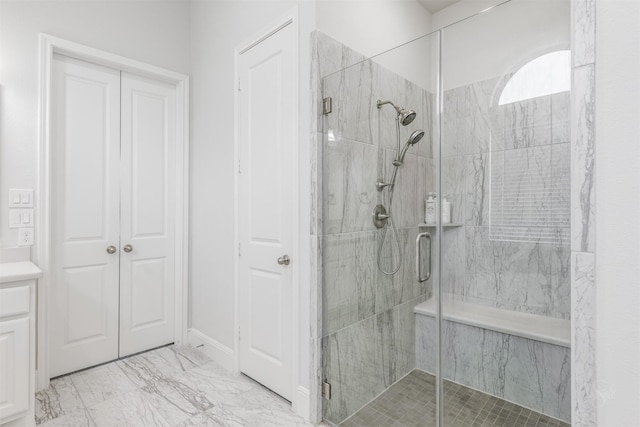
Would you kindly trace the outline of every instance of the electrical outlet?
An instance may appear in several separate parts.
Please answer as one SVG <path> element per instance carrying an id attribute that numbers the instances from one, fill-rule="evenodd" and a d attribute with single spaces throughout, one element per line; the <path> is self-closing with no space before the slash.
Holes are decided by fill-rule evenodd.
<path id="1" fill-rule="evenodd" d="M 32 246 L 34 242 L 34 229 L 32 228 L 19 228 L 18 231 L 18 246 Z"/>

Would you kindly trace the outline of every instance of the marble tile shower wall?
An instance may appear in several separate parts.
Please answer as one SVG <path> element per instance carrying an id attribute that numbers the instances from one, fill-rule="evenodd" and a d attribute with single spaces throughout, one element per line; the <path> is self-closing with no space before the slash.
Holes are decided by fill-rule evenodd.
<path id="1" fill-rule="evenodd" d="M 317 240 L 322 258 L 323 291 L 321 296 L 323 309 L 322 344 L 324 378 L 332 384 L 332 399 L 324 402 L 324 417 L 335 423 L 341 422 L 406 374 L 415 368 L 415 326 L 413 307 L 424 300 L 431 289 L 431 282 L 419 284 L 414 276 L 415 242 L 419 224 L 423 219 L 422 201 L 428 191 L 433 191 L 432 130 L 431 117 L 433 97 L 423 89 L 356 53 L 321 33 L 314 33 L 316 67 L 314 73 L 318 80 L 322 79 L 322 96 L 333 98 L 333 111 L 324 118 L 324 134 L 321 114 L 317 113 L 317 148 L 322 154 L 316 174 L 316 204 L 323 209 L 314 222 L 321 237 Z M 375 183 L 378 177 L 389 181 L 396 147 L 395 114 L 391 106 L 378 110 L 375 102 L 379 99 L 389 100 L 416 111 L 417 117 L 413 123 L 401 129 L 401 144 L 405 142 L 414 129 L 423 129 L 426 135 L 406 156 L 397 178 L 392 211 L 404 255 L 403 267 L 393 276 L 384 275 L 377 267 L 378 245 L 383 233 L 372 225 L 371 212 L 376 204 L 383 203 L 388 207 L 386 196 L 376 190 Z M 319 96 L 314 103 L 319 106 Z"/>
<path id="2" fill-rule="evenodd" d="M 499 106 L 496 101 L 511 75 L 500 77 L 445 91 L 444 96 L 442 163 L 443 193 L 451 196 L 453 208 L 452 222 L 462 224 L 462 227 L 445 229 L 442 245 L 442 269 L 443 291 L 457 295 L 469 301 L 501 308 L 560 318 L 570 318 L 570 249 L 568 240 L 570 127 L 569 122 L 570 92 L 565 92 Z M 543 207 L 554 193 L 560 197 L 555 199 L 556 207 L 568 214 L 558 226 L 556 244 L 544 244 L 536 241 L 520 242 L 492 239 L 490 235 L 490 190 L 507 166 L 516 163 L 528 166 L 511 173 L 508 179 L 525 185 L 532 179 L 545 183 L 540 193 L 517 195 L 524 199 L 535 197 L 541 208 L 539 222 L 547 221 Z"/>

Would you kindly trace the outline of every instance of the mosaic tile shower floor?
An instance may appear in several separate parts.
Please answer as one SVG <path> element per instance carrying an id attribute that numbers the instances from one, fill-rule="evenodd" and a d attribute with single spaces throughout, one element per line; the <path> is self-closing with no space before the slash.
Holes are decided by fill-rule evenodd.
<path id="1" fill-rule="evenodd" d="M 344 427 L 362 427 L 383 426 L 406 427 L 424 427 L 435 426 L 436 399 L 435 392 L 435 377 L 423 371 L 414 370 L 339 426 Z M 568 424 L 484 393 L 473 390 L 455 383 L 445 381 L 445 403 L 444 426 L 452 427 L 570 427 Z"/>
<path id="2" fill-rule="evenodd" d="M 172 427 L 209 426 L 213 427 L 266 426 L 312 426 L 291 411 L 291 404 L 245 376 L 230 374 L 197 349 L 189 346 L 167 346 L 93 368 L 54 379 L 49 388 L 36 394 L 36 423 L 41 427 L 63 426 L 68 427 L 81 426 Z"/>

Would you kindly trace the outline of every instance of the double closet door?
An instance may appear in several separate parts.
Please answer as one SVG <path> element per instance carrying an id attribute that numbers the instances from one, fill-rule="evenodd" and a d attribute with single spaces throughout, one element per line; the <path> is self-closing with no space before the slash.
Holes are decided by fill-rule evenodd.
<path id="1" fill-rule="evenodd" d="M 52 179 L 51 188 L 52 281 L 50 289 L 49 323 L 50 373 L 53 377 L 102 363 L 172 342 L 174 338 L 174 246 L 176 185 L 175 178 L 176 88 L 171 84 L 55 54 L 52 72 L 51 136 Z"/>

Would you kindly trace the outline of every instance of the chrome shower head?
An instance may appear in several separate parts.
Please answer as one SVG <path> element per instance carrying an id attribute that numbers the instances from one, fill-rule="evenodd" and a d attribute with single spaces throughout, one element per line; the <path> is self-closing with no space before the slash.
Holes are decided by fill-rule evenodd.
<path id="1" fill-rule="evenodd" d="M 393 166 L 399 166 L 403 164 L 404 158 L 409 147 L 414 145 L 420 141 L 424 136 L 425 132 L 421 130 L 417 130 L 412 133 L 402 149 L 397 157 L 393 162 Z"/>
<path id="2" fill-rule="evenodd" d="M 414 145 L 421 140 L 424 136 L 425 132 L 421 130 L 415 130 L 410 136 L 407 142 L 408 145 Z"/>
<path id="3" fill-rule="evenodd" d="M 416 112 L 412 110 L 408 110 L 401 107 L 396 106 L 393 102 L 389 101 L 385 101 L 377 100 L 377 108 L 379 109 L 386 104 L 390 104 L 396 111 L 398 119 L 403 126 L 406 126 L 412 122 L 416 117 Z"/>

